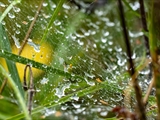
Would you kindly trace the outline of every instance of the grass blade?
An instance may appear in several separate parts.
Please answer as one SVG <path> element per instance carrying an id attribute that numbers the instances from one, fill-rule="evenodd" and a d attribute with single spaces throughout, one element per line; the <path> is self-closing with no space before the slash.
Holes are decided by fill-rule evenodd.
<path id="1" fill-rule="evenodd" d="M 41 40 L 41 45 L 43 43 L 47 36 L 49 31 L 49 28 L 52 26 L 55 19 L 58 15 L 58 13 L 60 10 L 62 6 L 65 1 L 66 0 L 60 0 L 51 18 L 48 25 L 47 26 L 46 30 L 45 31 Z"/>
<path id="2" fill-rule="evenodd" d="M 25 117 L 27 120 L 31 120 L 30 115 L 29 117 L 27 106 L 25 104 L 24 99 L 21 94 L 18 88 L 17 87 L 16 83 L 14 81 L 10 76 L 4 69 L 0 64 L 0 71 L 2 74 L 3 76 L 4 74 L 4 78 L 5 76 L 8 80 L 16 95 L 22 109 L 24 113 Z"/>
<path id="3" fill-rule="evenodd" d="M 6 63 L 8 68 L 9 73 L 11 74 L 12 78 L 18 87 L 19 91 L 20 91 L 22 96 L 24 96 L 24 92 L 22 88 L 22 84 L 21 84 L 17 69 L 15 63 L 14 63 L 10 61 L 12 58 L 8 59 L 6 59 Z M 0 26 L 0 48 L 3 50 L 7 50 L 5 51 L 11 52 L 11 47 L 10 42 L 6 33 L 1 23 Z"/>

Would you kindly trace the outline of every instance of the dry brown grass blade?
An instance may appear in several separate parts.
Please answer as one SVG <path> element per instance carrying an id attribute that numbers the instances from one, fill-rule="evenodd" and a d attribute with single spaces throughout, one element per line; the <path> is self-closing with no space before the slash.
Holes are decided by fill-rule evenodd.
<path id="1" fill-rule="evenodd" d="M 43 4 L 44 0 L 42 0 L 38 8 L 38 10 L 37 10 L 33 20 L 32 23 L 31 23 L 29 28 L 24 39 L 22 44 L 18 52 L 18 55 L 20 55 L 22 51 L 28 40 L 27 40 L 30 34 L 35 23 L 37 19 Z"/>

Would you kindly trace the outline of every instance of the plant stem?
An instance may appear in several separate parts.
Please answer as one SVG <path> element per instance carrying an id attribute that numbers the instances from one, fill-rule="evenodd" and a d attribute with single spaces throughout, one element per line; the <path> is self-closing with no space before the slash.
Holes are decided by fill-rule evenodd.
<path id="1" fill-rule="evenodd" d="M 141 120 L 146 120 L 145 110 L 142 98 L 142 92 L 138 83 L 136 76 L 133 74 L 135 73 L 134 64 L 132 58 L 131 46 L 130 45 L 128 33 L 126 26 L 124 12 L 123 6 L 121 0 L 118 0 L 118 3 L 120 12 L 121 22 L 123 30 L 123 32 L 124 36 L 127 49 L 127 54 L 129 58 L 128 59 L 129 64 L 128 69 L 130 72 L 130 74 L 132 77 L 133 86 L 135 90 L 137 102 L 137 106 L 139 111 L 138 110 L 139 118 Z"/>
<path id="2" fill-rule="evenodd" d="M 8 81 L 13 89 L 16 95 L 19 102 L 24 113 L 27 120 L 31 120 L 31 119 L 28 113 L 27 108 L 25 104 L 24 99 L 19 91 L 19 88 L 18 90 L 17 86 L 13 80 L 10 76 L 0 64 L 0 71 L 4 76 L 5 77 L 9 80 Z"/>

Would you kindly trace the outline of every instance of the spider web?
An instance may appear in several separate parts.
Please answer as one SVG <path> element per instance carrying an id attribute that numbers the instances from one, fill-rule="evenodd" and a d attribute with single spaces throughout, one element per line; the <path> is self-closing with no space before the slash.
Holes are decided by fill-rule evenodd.
<path id="1" fill-rule="evenodd" d="M 34 104 L 36 105 L 45 103 L 45 101 L 50 101 L 58 99 L 66 95 L 67 93 L 74 92 L 81 88 L 75 86 L 86 85 L 93 86 L 97 84 L 96 80 L 105 81 L 112 83 L 118 84 L 119 89 L 124 89 L 127 84 L 129 79 L 122 76 L 122 78 L 118 79 L 118 76 L 120 76 L 127 71 L 127 56 L 125 52 L 125 48 L 119 19 L 117 10 L 112 10 L 117 6 L 114 2 L 97 9 L 95 9 L 94 13 L 88 15 L 84 13 L 84 9 L 78 11 L 78 7 L 74 5 L 67 1 L 63 6 L 52 26 L 49 30 L 49 33 L 46 38 L 45 42 L 51 44 L 53 52 L 53 58 L 49 65 L 55 68 L 69 72 L 74 75 L 82 76 L 85 80 L 85 82 L 79 81 L 75 83 L 75 80 L 69 80 L 57 74 L 47 73 L 37 78 L 35 85 L 38 92 L 34 99 Z M 100 111 L 105 111 L 110 110 L 112 106 L 122 104 L 121 102 L 123 98 L 118 91 L 113 93 L 114 89 L 113 87 L 110 91 L 104 90 L 88 95 L 83 98 L 78 98 L 75 94 L 72 101 L 67 103 L 63 105 L 59 108 L 48 109 L 42 114 L 45 116 L 50 116 L 50 114 L 60 110 L 64 111 L 65 116 L 69 114 L 70 109 L 73 113 L 73 118 L 81 113 L 81 117 L 86 116 L 90 117 L 90 113 L 99 112 L 101 116 L 106 115 L 106 113 L 100 112 Z M 20 47 L 20 46 L 33 19 L 39 5 L 41 1 L 29 0 L 24 0 L 19 4 L 15 5 L 12 10 L 8 13 L 6 17 L 2 23 L 7 33 L 11 43 L 13 47 L 14 46 Z M 48 0 L 43 3 L 42 8 L 30 35 L 29 38 L 34 42 L 35 39 L 40 41 L 54 11 L 57 5 L 58 1 Z M 142 55 L 144 47 L 141 40 L 142 32 L 135 32 L 136 27 L 135 29 L 130 29 L 129 34 L 131 38 L 132 45 L 135 46 L 133 50 L 133 59 L 140 58 Z M 1 0 L 0 5 L 0 10 L 4 11 L 12 1 Z M 103 106 L 103 104 L 99 103 L 99 100 L 103 100 L 111 104 L 110 107 Z M 141 78 L 147 79 L 142 75 L 148 74 L 148 71 L 141 72 Z M 86 107 L 90 105 L 95 105 L 92 107 Z M 133 21 L 129 21 L 130 24 Z M 131 27 L 133 28 L 133 22 Z"/>

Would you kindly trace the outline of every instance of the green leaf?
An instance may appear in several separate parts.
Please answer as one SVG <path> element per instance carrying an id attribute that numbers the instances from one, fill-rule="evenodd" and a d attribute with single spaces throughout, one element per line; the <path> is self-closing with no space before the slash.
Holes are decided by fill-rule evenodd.
<path id="1" fill-rule="evenodd" d="M 22 84 L 21 84 L 17 69 L 15 63 L 14 64 L 11 60 L 10 62 L 11 59 L 6 59 L 6 63 L 8 68 L 9 73 L 10 73 L 12 78 L 18 87 L 19 90 L 22 96 L 24 97 L 24 92 L 22 88 Z M 12 51 L 11 48 L 10 42 L 6 33 L 1 23 L 0 25 L 0 48 L 3 50 L 10 52 Z"/>

